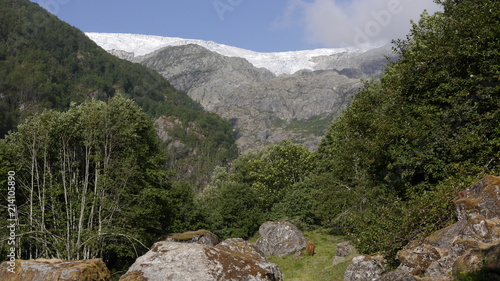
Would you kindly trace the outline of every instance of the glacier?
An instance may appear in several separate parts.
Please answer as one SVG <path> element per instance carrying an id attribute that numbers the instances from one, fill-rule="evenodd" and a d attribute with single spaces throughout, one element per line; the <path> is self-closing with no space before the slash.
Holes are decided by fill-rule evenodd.
<path id="1" fill-rule="evenodd" d="M 258 68 L 265 68 L 277 75 L 286 74 L 292 74 L 300 70 L 313 70 L 317 63 L 313 59 L 317 57 L 326 56 L 343 53 L 362 53 L 366 51 L 381 46 L 366 46 L 363 48 L 325 48 L 310 50 L 262 53 L 217 43 L 212 41 L 208 41 L 195 39 L 187 39 L 175 37 L 166 37 L 151 35 L 146 35 L 123 33 L 101 33 L 87 32 L 86 35 L 97 44 L 104 49 L 108 51 L 123 51 L 134 54 L 134 57 L 144 56 L 160 49 L 171 46 L 179 46 L 191 44 L 196 44 L 224 56 L 243 58 Z"/>

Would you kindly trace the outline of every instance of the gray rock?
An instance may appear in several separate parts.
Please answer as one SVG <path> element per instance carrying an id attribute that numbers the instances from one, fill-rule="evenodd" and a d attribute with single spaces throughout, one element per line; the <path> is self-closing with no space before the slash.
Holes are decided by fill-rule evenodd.
<path id="1" fill-rule="evenodd" d="M 274 256 L 282 257 L 293 254 L 305 248 L 307 240 L 301 231 L 294 225 L 288 222 L 266 222 L 260 226 L 259 231 L 260 238 L 257 241 L 255 245 L 256 249 L 267 257 Z"/>
<path id="2" fill-rule="evenodd" d="M 255 259 L 260 259 L 264 261 L 266 261 L 265 256 L 257 250 L 255 246 L 241 238 L 231 238 L 223 241 L 219 244 L 216 247 L 220 249 L 223 249 L 235 252 L 251 257 Z"/>
<path id="3" fill-rule="evenodd" d="M 374 281 L 379 279 L 386 271 L 385 266 L 385 261 L 384 257 L 380 255 L 373 256 L 369 256 L 362 255 L 353 258 L 351 265 L 347 269 L 344 276 L 344 281 Z"/>
<path id="4" fill-rule="evenodd" d="M 418 281 L 416 278 L 404 270 L 398 269 L 385 274 L 379 279 L 376 281 Z"/>
<path id="5" fill-rule="evenodd" d="M 350 242 L 345 242 L 337 244 L 337 249 L 335 255 L 335 256 L 344 257 L 348 256 L 354 248 L 354 245 Z"/>
<path id="6" fill-rule="evenodd" d="M 455 206 L 456 213 L 458 220 L 465 220 L 476 217 L 481 216 L 487 219 L 496 219 L 500 218 L 500 179 L 497 177 L 490 176 L 483 179 L 466 190 L 461 199 L 457 200 Z"/>
<path id="7" fill-rule="evenodd" d="M 218 245 L 221 241 L 219 237 L 211 232 L 206 230 L 199 230 L 195 231 L 191 231 L 183 233 L 175 233 L 167 235 L 164 239 L 167 241 L 171 242 L 194 243 L 202 244 L 212 246 Z"/>
<path id="8" fill-rule="evenodd" d="M 127 272 L 120 280 L 125 281 L 145 280 L 150 281 L 166 281 L 170 280 L 197 281 L 234 280 L 261 281 L 282 280 L 282 276 L 277 265 L 268 262 L 265 258 L 254 252 L 250 255 L 244 253 L 252 252 L 248 245 L 243 243 L 244 249 L 235 250 L 236 244 L 241 243 L 236 241 L 230 241 L 222 245 L 215 247 L 205 245 L 162 241 L 154 244 L 150 251 L 137 259 Z"/>

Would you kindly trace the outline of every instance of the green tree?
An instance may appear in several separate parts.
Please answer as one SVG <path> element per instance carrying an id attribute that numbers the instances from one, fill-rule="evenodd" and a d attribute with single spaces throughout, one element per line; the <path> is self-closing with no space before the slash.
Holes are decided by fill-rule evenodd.
<path id="1" fill-rule="evenodd" d="M 221 181 L 215 186 L 210 187 L 201 194 L 198 198 L 198 205 L 205 217 L 208 228 L 223 239 L 238 237 L 245 239 L 249 238 L 256 232 L 263 220 L 263 215 L 262 211 L 259 207 L 257 196 L 254 191 L 245 184 L 232 181 Z"/>
<path id="2" fill-rule="evenodd" d="M 291 141 L 285 140 L 278 144 L 268 147 L 256 152 L 250 152 L 241 156 L 233 163 L 230 171 L 232 180 L 247 184 L 258 194 L 263 210 L 267 212 L 271 210 L 272 206 L 280 200 L 285 192 L 295 184 L 301 182 L 306 179 L 313 167 L 313 158 L 312 154 L 306 147 L 292 143 Z"/>
<path id="3" fill-rule="evenodd" d="M 104 257 L 131 258 L 146 250 L 148 245 L 167 231 L 169 226 L 165 224 L 169 217 L 168 208 L 170 184 L 164 169 L 165 161 L 159 148 L 159 142 L 151 119 L 131 100 L 115 97 L 107 103 L 99 101 L 88 102 L 72 107 L 67 112 L 45 111 L 28 119 L 20 125 L 17 132 L 9 134 L 1 146 L 5 148 L 2 161 L 10 162 L 17 175 L 19 218 L 18 226 L 21 239 L 20 256 L 25 258 L 50 257 L 73 259 Z"/>
<path id="4" fill-rule="evenodd" d="M 316 224 L 316 218 L 313 213 L 314 209 L 314 201 L 310 200 L 313 194 L 308 185 L 300 185 L 307 178 L 313 167 L 313 155 L 304 146 L 295 144 L 286 140 L 278 144 L 263 149 L 259 151 L 253 151 L 242 155 L 234 161 L 229 169 L 218 167 L 213 172 L 210 187 L 199 196 L 198 201 L 205 216 L 210 229 L 223 237 L 237 236 L 246 238 L 252 236 L 257 230 L 260 224 L 266 220 L 272 219 L 277 220 L 292 220 L 305 226 Z"/>

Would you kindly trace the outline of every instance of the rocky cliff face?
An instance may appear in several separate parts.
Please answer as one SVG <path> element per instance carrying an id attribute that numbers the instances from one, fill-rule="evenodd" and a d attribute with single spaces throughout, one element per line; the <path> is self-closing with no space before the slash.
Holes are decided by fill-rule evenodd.
<path id="1" fill-rule="evenodd" d="M 383 56 L 389 53 L 387 48 L 372 50 L 365 53 L 342 53 L 314 58 L 316 65 L 315 70 L 302 70 L 290 75 L 285 74 L 277 76 L 265 68 L 257 68 L 243 58 L 227 57 L 208 50 L 201 46 L 191 45 L 167 47 L 142 57 L 133 58 L 135 61 L 158 71 L 176 87 L 187 92 L 190 97 L 199 102 L 208 110 L 232 121 L 239 134 L 237 144 L 244 150 L 251 149 L 286 139 L 293 139 L 314 149 L 330 120 L 349 104 L 352 97 L 362 86 L 361 80 L 379 76 L 387 61 Z"/>
<path id="2" fill-rule="evenodd" d="M 309 60 L 312 67 L 289 74 L 278 75 L 265 68 L 257 68 L 246 59 L 235 56 L 229 57 L 195 44 L 169 46 L 138 56 L 130 52 L 119 50 L 119 46 L 112 45 L 116 48 L 108 51 L 122 58 L 142 64 L 159 72 L 177 88 L 186 91 L 190 97 L 199 102 L 207 110 L 215 113 L 231 121 L 238 133 L 237 143 L 242 150 L 254 149 L 286 139 L 290 139 L 314 149 L 333 118 L 349 104 L 353 96 L 362 86 L 362 80 L 379 77 L 387 63 L 386 56 L 392 54 L 388 46 L 361 52 L 337 52 L 333 54 L 312 56 Z M 283 69 L 295 69 L 289 65 L 291 60 L 283 60 Z M 273 61 L 274 69 L 277 62 Z"/>

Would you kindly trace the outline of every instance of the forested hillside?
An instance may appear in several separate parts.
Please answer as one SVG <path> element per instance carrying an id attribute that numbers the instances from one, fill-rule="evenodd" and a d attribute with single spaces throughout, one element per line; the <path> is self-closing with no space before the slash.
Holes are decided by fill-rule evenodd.
<path id="1" fill-rule="evenodd" d="M 174 140 L 178 140 L 186 146 L 189 153 L 174 156 L 176 161 L 170 161 L 178 171 L 186 171 L 189 167 L 202 174 L 208 173 L 213 165 L 221 164 L 235 156 L 236 150 L 230 124 L 216 115 L 205 112 L 199 104 L 193 101 L 183 92 L 176 90 L 165 79 L 155 72 L 139 65 L 118 59 L 101 49 L 83 33 L 56 18 L 37 5 L 26 0 L 16 1 L 0 0 L 0 136 L 4 135 L 10 130 L 14 130 L 21 119 L 45 108 L 60 110 L 68 109 L 71 102 L 79 103 L 89 99 L 106 100 L 117 95 L 134 100 L 146 113 L 155 118 L 165 115 L 176 121 L 175 131 L 170 134 Z M 194 156 L 193 152 L 208 157 L 203 158 Z"/>

